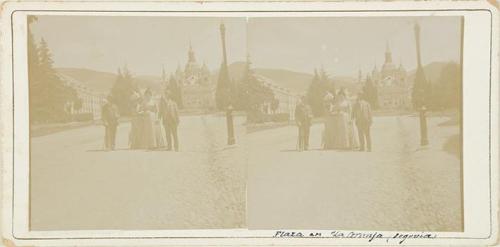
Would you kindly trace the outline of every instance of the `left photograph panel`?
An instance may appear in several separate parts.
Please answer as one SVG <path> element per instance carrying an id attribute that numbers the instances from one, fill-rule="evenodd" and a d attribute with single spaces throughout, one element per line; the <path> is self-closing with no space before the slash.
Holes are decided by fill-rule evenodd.
<path id="1" fill-rule="evenodd" d="M 232 107 L 231 93 L 234 79 L 242 76 L 229 71 L 230 64 L 239 63 L 246 60 L 246 18 L 150 16 L 67 16 L 32 15 L 28 17 L 28 63 L 30 142 L 30 229 L 34 231 L 53 230 L 112 230 L 213 229 L 245 228 L 245 203 L 246 159 L 244 151 L 245 117 Z"/>

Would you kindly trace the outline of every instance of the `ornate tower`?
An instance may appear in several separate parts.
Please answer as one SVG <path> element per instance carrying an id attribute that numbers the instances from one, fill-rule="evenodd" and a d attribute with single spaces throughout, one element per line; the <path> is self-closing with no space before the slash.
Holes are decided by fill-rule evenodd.
<path id="1" fill-rule="evenodd" d="M 386 44 L 385 60 L 385 64 L 389 64 L 392 63 L 392 56 L 391 52 L 388 41 Z"/>
<path id="2" fill-rule="evenodd" d="M 188 56 L 188 60 L 186 64 L 184 72 L 184 76 L 186 80 L 186 83 L 190 84 L 194 84 L 195 82 L 198 78 L 198 68 L 199 68 L 196 62 L 195 54 L 192 48 L 191 41 L 189 45 Z"/>

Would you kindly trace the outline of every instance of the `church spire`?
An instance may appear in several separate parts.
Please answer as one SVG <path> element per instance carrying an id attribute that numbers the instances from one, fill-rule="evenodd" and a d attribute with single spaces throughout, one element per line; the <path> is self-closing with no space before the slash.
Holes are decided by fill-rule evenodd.
<path id="1" fill-rule="evenodd" d="M 162 67 L 162 75 L 161 79 L 162 77 L 162 82 L 166 82 L 166 77 L 165 68 L 163 64 Z"/>
<path id="2" fill-rule="evenodd" d="M 393 63 L 392 62 L 392 56 L 389 44 L 389 42 L 386 42 L 386 46 L 385 59 L 385 64 Z"/>
<path id="3" fill-rule="evenodd" d="M 188 58 L 188 63 L 195 63 L 196 61 L 195 55 L 193 50 L 192 47 L 191 41 L 189 41 L 189 45 Z"/>

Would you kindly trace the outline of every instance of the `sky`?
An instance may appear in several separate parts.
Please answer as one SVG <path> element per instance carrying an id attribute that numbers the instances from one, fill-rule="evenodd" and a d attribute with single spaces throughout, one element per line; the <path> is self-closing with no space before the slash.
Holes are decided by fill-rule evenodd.
<path id="1" fill-rule="evenodd" d="M 222 20 L 226 28 L 226 39 L 229 62 L 245 60 L 246 54 L 246 18 L 189 17 L 153 17 L 91 16 L 38 16 L 38 21 L 30 26 L 36 40 L 45 39 L 52 53 L 55 67 L 84 68 L 116 73 L 119 66 L 126 65 L 136 75 L 147 75 L 160 76 L 164 66 L 166 72 L 173 72 L 179 64 L 183 69 L 187 59 L 190 42 L 199 63 L 205 62 L 210 70 L 218 69 L 222 61 L 221 39 L 219 27 Z"/>
<path id="2" fill-rule="evenodd" d="M 322 67 L 332 75 L 357 75 L 359 70 L 363 72 L 372 71 L 375 65 L 380 69 L 384 61 L 386 48 L 391 48 L 393 62 L 398 66 L 400 63 L 408 70 L 416 68 L 416 51 L 414 25 L 418 21 L 421 31 L 421 55 L 423 64 L 439 61 L 460 61 L 460 48 L 461 42 L 460 17 L 339 17 L 317 18 L 265 18 L 253 19 L 249 21 L 248 41 L 250 53 L 255 66 L 262 67 L 280 67 L 280 64 L 285 64 L 288 69 L 312 73 L 314 69 Z"/>
<path id="3" fill-rule="evenodd" d="M 248 53 L 255 68 L 278 68 L 301 72 L 312 73 L 315 68 L 323 67 L 330 75 L 357 76 L 359 70 L 364 72 L 372 70 L 376 63 L 379 69 L 384 61 L 384 54 L 388 45 L 392 53 L 393 61 L 396 65 L 402 64 L 407 70 L 416 68 L 416 57 L 414 25 L 417 20 L 421 27 L 421 47 L 423 64 L 441 61 L 460 61 L 460 48 L 461 42 L 460 17 L 301 17 L 266 17 L 250 18 L 232 17 L 228 18 L 210 17 L 77 16 L 39 16 L 37 22 L 31 25 L 31 29 L 37 40 L 43 37 L 47 42 L 52 53 L 55 67 L 68 67 L 94 69 L 100 71 L 115 72 L 119 66 L 126 64 L 135 75 L 159 75 L 163 66 L 170 73 L 179 65 L 183 67 L 187 60 L 187 53 L 190 42 L 200 63 L 205 62 L 211 70 L 218 69 L 222 60 L 222 55 L 219 25 L 223 21 L 226 26 L 226 38 L 228 59 L 229 63 L 245 60 Z"/>

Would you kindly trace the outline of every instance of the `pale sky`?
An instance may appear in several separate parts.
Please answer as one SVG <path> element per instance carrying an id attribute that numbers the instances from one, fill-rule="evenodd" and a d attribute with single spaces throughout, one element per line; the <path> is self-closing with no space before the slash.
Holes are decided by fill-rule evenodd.
<path id="1" fill-rule="evenodd" d="M 226 40 L 229 63 L 246 59 L 246 18 L 188 17 L 133 17 L 111 16 L 106 17 L 86 16 L 38 16 L 38 21 L 32 25 L 32 30 L 37 40 L 43 37 L 47 42 L 52 53 L 55 67 L 69 67 L 93 69 L 99 71 L 116 72 L 119 65 L 127 64 L 128 68 L 136 75 L 150 75 L 157 76 L 161 75 L 163 65 L 168 73 L 174 71 L 179 63 L 183 69 L 187 59 L 190 41 L 198 61 L 201 65 L 204 61 L 211 70 L 219 68 L 222 61 L 222 52 L 219 25 L 223 20 L 226 27 Z"/>
<path id="2" fill-rule="evenodd" d="M 371 71 L 376 62 L 379 70 L 384 61 L 386 46 L 388 42 L 392 53 L 393 62 L 398 66 L 400 62 L 407 70 L 416 68 L 416 53 L 414 29 L 415 20 L 419 22 L 421 29 L 421 47 L 423 64 L 438 61 L 460 61 L 460 46 L 461 42 L 460 17 L 339 17 L 319 18 L 269 18 L 251 19 L 249 23 L 248 41 L 251 57 L 256 67 L 280 67 L 282 63 L 288 69 L 312 73 L 315 67 L 324 67 L 326 71 L 333 75 L 357 75 L 359 68 L 364 72 Z"/>
<path id="3" fill-rule="evenodd" d="M 278 68 L 310 73 L 317 67 L 323 66 L 330 75 L 347 75 L 356 76 L 360 67 L 363 72 L 372 70 L 376 62 L 379 69 L 384 61 L 384 54 L 387 42 L 392 52 L 393 60 L 397 66 L 401 62 L 407 70 L 416 68 L 416 56 L 413 24 L 417 21 L 421 24 L 421 35 L 422 59 L 424 64 L 437 61 L 460 61 L 460 17 L 333 17 L 285 18 L 281 17 L 249 18 L 247 27 L 245 18 L 191 17 L 131 17 L 59 16 L 39 16 L 38 21 L 32 25 L 32 31 L 37 39 L 44 37 L 51 49 L 56 67 L 67 67 L 86 68 L 101 71 L 116 72 L 118 66 L 125 64 L 137 75 L 160 75 L 162 66 L 169 72 L 175 70 L 178 63 L 183 67 L 186 63 L 189 44 L 191 42 L 199 62 L 205 62 L 211 70 L 218 69 L 221 62 L 221 45 L 219 27 L 221 20 L 226 24 L 226 38 L 229 62 L 244 61 L 248 51 L 255 68 Z"/>

